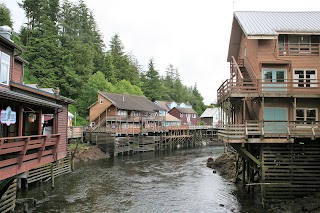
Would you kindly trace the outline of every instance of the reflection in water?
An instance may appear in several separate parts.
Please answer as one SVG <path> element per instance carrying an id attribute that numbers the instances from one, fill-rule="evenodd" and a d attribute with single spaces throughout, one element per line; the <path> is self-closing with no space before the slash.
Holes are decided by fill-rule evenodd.
<path id="1" fill-rule="evenodd" d="M 44 184 L 40 187 L 34 188 L 26 192 L 21 193 L 20 197 L 35 197 L 39 202 L 33 212 L 125 212 L 130 212 L 134 213 L 139 212 L 247 212 L 246 207 L 241 207 L 236 194 L 236 187 L 232 184 L 226 181 L 217 174 L 213 174 L 211 169 L 206 167 L 206 161 L 208 157 L 217 158 L 223 151 L 223 147 L 203 147 L 193 149 L 162 152 L 151 152 L 127 156 L 121 156 L 110 159 L 86 163 L 78 165 L 76 172 L 56 178 L 56 187 L 54 191 L 49 190 L 50 184 Z M 261 213 L 261 207 L 254 204 L 249 205 L 256 205 L 252 208 Z M 47 191 L 47 196 L 43 198 L 42 191 Z"/>

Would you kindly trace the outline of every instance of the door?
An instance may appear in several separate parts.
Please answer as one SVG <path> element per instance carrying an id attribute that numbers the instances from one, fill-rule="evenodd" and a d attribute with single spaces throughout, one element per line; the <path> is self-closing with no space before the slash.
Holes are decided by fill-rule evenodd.
<path id="1" fill-rule="evenodd" d="M 264 110 L 264 129 L 265 133 L 286 133 L 287 131 L 287 121 L 288 115 L 287 108 L 269 107 L 265 107 Z"/>
<path id="2" fill-rule="evenodd" d="M 284 69 L 276 69 L 266 68 L 262 70 L 263 88 L 263 91 L 274 91 L 272 92 L 279 91 L 286 91 L 286 84 L 283 82 L 286 82 L 286 70 Z"/>

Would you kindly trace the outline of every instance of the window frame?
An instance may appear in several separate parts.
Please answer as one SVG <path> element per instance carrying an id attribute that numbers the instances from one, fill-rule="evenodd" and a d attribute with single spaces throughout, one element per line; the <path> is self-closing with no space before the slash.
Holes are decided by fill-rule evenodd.
<path id="1" fill-rule="evenodd" d="M 300 68 L 302 69 L 293 69 L 293 76 L 292 76 L 294 84 L 293 87 L 295 88 L 311 88 L 318 87 L 317 82 L 317 69 L 306 69 Z M 314 77 L 316 78 L 306 78 L 308 70 L 309 71 L 313 71 L 315 72 Z M 303 78 L 301 79 L 296 77 L 300 75 L 301 74 L 296 74 L 297 71 L 302 71 L 303 73 Z M 316 83 L 314 84 L 307 84 L 308 82 L 306 81 L 312 82 Z M 308 85 L 310 86 L 308 87 L 307 85 Z M 301 83 L 303 84 L 298 84 Z M 302 85 L 304 86 L 299 86 Z M 311 75 L 310 73 L 309 75 Z M 303 81 L 300 81 L 301 80 Z"/>
<path id="2" fill-rule="evenodd" d="M 10 75 L 10 68 L 11 56 L 8 54 L 4 52 L 0 52 L 0 83 L 1 85 L 5 85 L 7 86 L 9 85 Z M 4 64 L 8 66 L 8 70 L 5 72 L 7 73 L 6 80 L 7 83 L 3 83 L 1 78 L 2 68 L 2 64 Z M 8 64 L 7 62 L 3 60 L 3 55 L 7 56 L 8 58 Z"/>
<path id="3" fill-rule="evenodd" d="M 313 127 L 317 127 L 316 123 L 318 120 L 318 108 L 299 107 L 298 106 L 295 110 L 295 121 L 297 126 L 309 127 L 307 126 L 307 125 L 311 125 L 311 123 L 308 124 L 307 122 L 308 122 L 307 110 L 315 110 L 315 117 L 309 117 L 309 119 L 312 118 L 314 118 L 315 124 Z M 297 110 L 303 110 L 303 117 L 299 116 L 297 116 Z M 298 118 L 303 118 L 303 120 L 299 120 L 301 123 L 298 122 Z M 310 127 L 312 126 L 309 126 Z"/>

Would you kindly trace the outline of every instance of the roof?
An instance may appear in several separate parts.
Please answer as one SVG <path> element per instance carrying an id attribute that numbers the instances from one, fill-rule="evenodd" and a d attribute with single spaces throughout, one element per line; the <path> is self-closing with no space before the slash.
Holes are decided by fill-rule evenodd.
<path id="1" fill-rule="evenodd" d="M 27 65 L 29 65 L 29 62 L 19 56 L 14 56 L 15 59 Z"/>
<path id="2" fill-rule="evenodd" d="M 219 108 L 217 107 L 213 108 L 208 108 L 204 111 L 200 117 L 201 118 L 209 117 L 213 117 L 219 110 Z"/>
<path id="3" fill-rule="evenodd" d="M 0 88 L 0 96 L 1 98 L 5 98 L 11 100 L 19 101 L 25 103 L 33 104 L 46 107 L 55 108 L 63 108 L 63 106 L 52 102 L 37 98 L 22 93 L 16 92 L 9 90 Z"/>
<path id="4" fill-rule="evenodd" d="M 150 112 L 157 111 L 161 111 L 165 110 L 154 103 L 144 96 L 140 96 L 124 94 L 118 94 L 101 92 L 101 90 L 99 93 L 106 98 L 111 101 L 113 105 L 114 105 L 119 109 L 129 110 L 142 111 L 146 111 Z"/>
<path id="5" fill-rule="evenodd" d="M 167 106 L 168 102 L 164 101 L 157 101 L 155 102 L 159 104 L 158 105 L 167 111 L 168 111 L 171 109 Z"/>
<path id="6" fill-rule="evenodd" d="M 38 85 L 34 84 L 21 84 L 16 82 L 10 81 L 10 87 L 15 88 L 26 91 L 34 93 L 40 95 L 44 96 L 57 100 L 68 103 L 74 103 L 74 100 L 70 99 L 60 95 L 56 95 L 45 90 L 42 90 L 42 88 L 39 88 Z"/>
<path id="7" fill-rule="evenodd" d="M 198 112 L 196 112 L 191 108 L 181 108 L 175 107 L 170 110 L 170 111 L 174 109 L 176 109 L 181 113 L 198 114 L 196 113 Z"/>
<path id="8" fill-rule="evenodd" d="M 250 11 L 241 11 L 233 13 L 236 19 L 237 19 L 242 29 L 247 36 L 260 35 L 274 35 L 276 36 L 280 33 L 305 33 L 320 34 L 320 11 L 316 12 L 284 12 Z"/>
<path id="9" fill-rule="evenodd" d="M 246 35 L 248 39 L 276 39 L 279 34 L 292 34 L 296 33 L 303 34 L 320 34 L 320 11 L 291 12 L 271 11 L 235 11 L 234 15 L 231 32 L 229 46 L 229 51 L 227 61 L 229 61 L 231 56 L 237 57 L 239 47 L 241 38 L 242 31 Z"/>
<path id="10" fill-rule="evenodd" d="M 8 45 L 12 47 L 21 51 L 24 51 L 21 47 L 13 43 L 15 42 L 12 41 L 7 39 L 1 35 L 0 36 L 0 41 L 3 42 Z"/>
<path id="11" fill-rule="evenodd" d="M 168 122 L 181 122 L 181 120 L 175 117 L 170 114 L 167 113 L 165 117 L 165 121 Z"/>

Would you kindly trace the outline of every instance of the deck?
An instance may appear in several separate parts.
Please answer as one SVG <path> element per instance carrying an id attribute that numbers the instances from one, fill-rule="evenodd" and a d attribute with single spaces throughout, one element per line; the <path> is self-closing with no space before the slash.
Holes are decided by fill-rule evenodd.
<path id="1" fill-rule="evenodd" d="M 41 166 L 55 161 L 57 160 L 57 148 L 60 141 L 60 134 L 53 134 L 51 135 L 35 135 L 31 136 L 9 137 L 0 139 L 0 181 L 5 179 Z"/>
<path id="2" fill-rule="evenodd" d="M 295 138 L 308 138 L 314 141 L 316 138 L 320 138 L 320 129 L 319 122 L 306 123 L 306 122 L 303 123 L 295 121 L 247 121 L 246 124 L 233 124 L 227 125 L 223 127 L 218 131 L 218 135 L 224 142 L 229 143 L 293 143 Z"/>

